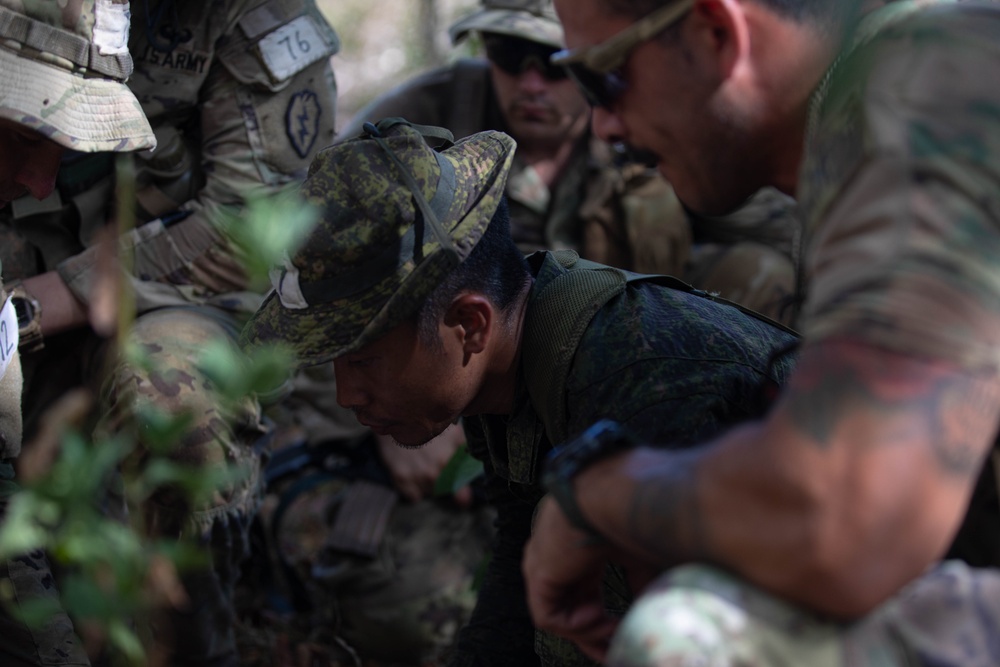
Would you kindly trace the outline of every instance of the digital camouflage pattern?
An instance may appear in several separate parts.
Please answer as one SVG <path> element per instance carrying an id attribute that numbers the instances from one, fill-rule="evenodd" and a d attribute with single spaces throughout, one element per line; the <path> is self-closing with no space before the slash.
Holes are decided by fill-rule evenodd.
<path id="1" fill-rule="evenodd" d="M 793 366 L 792 355 L 780 353 L 795 345 L 795 337 L 776 327 L 729 306 L 649 281 L 629 282 L 624 293 L 607 302 L 592 319 L 577 346 L 566 382 L 564 432 L 573 437 L 599 419 L 608 418 L 621 422 L 642 441 L 668 443 L 672 448 L 697 444 L 738 423 L 763 415 Z M 545 492 L 539 480 L 543 458 L 552 447 L 536 405 L 530 400 L 523 377 L 531 371 L 522 368 L 519 392 L 511 415 L 482 415 L 464 420 L 471 452 L 485 460 L 489 499 L 497 506 L 499 532 L 477 607 L 469 626 L 461 633 L 454 666 L 531 664 L 537 654 L 545 666 L 593 665 L 570 642 L 539 632 L 537 638 L 524 602 L 524 588 L 520 573 L 522 549 L 530 533 L 534 508 Z M 525 313 L 525 321 L 530 323 L 536 312 L 535 299 L 567 272 L 548 252 L 529 257 L 536 276 Z M 611 614 L 622 615 L 629 602 L 629 592 L 619 574 L 606 578 L 605 600 Z M 521 363 L 529 356 L 526 348 Z"/>
<path id="2" fill-rule="evenodd" d="M 458 21 L 449 28 L 449 35 L 453 44 L 457 44 L 472 32 L 487 32 L 525 39 L 558 48 L 564 48 L 564 37 L 562 28 L 551 0 L 482 0 L 482 9 Z"/>
<path id="3" fill-rule="evenodd" d="M 649 586 L 624 619 L 612 643 L 607 660 L 608 667 L 683 667 L 687 665 L 765 667 L 845 667 L 903 667 L 911 665 L 933 665 L 937 667 L 986 667 L 1000 663 L 1000 649 L 996 641 L 996 628 L 1000 626 L 1000 573 L 994 570 L 977 570 L 951 560 L 918 579 L 858 623 L 836 624 L 794 607 L 732 575 L 707 566 L 691 565 L 673 569 Z"/>
<path id="4" fill-rule="evenodd" d="M 244 343 L 250 345 L 281 340 L 293 346 L 302 364 L 319 364 L 357 349 L 378 339 L 417 310 L 452 267 L 426 220 L 418 228 L 414 194 L 388 151 L 408 170 L 424 199 L 431 204 L 462 261 L 477 243 L 500 202 L 515 147 L 513 139 L 500 132 L 481 132 L 437 153 L 417 130 L 405 124 L 380 123 L 385 148 L 373 137 L 360 137 L 321 151 L 300 191 L 304 199 L 321 211 L 320 220 L 298 254 L 272 275 L 274 290 L 243 331 Z"/>
<path id="5" fill-rule="evenodd" d="M 127 47 L 129 31 L 129 5 L 127 0 L 72 0 L 56 3 L 44 0 L 0 0 L 0 70 L 3 74 L 3 84 L 0 88 L 0 117 L 22 124 L 68 148 L 84 152 L 109 151 L 130 151 L 154 148 L 155 139 L 141 107 L 125 83 L 134 68 Z"/>
<path id="6" fill-rule="evenodd" d="M 674 275 L 788 324 L 795 312 L 787 306 L 795 291 L 795 261 L 800 226 L 794 201 L 772 189 L 762 190 L 739 211 L 724 217 L 690 218 L 671 187 L 656 170 L 616 155 L 609 145 L 591 136 L 582 136 L 557 183 L 548 188 L 533 168 L 515 155 L 506 189 L 511 219 L 511 234 L 522 251 L 573 249 L 587 259 L 638 272 Z M 379 97 L 356 114 L 337 136 L 340 141 L 360 134 L 363 122 L 401 115 L 418 124 L 446 127 L 458 138 L 486 129 L 503 129 L 507 126 L 493 92 L 489 62 L 466 59 L 416 77 Z"/>

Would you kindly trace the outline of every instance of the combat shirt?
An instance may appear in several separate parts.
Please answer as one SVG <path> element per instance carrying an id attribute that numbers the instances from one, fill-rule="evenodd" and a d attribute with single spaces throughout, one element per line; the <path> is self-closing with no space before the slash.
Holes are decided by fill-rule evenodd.
<path id="1" fill-rule="evenodd" d="M 1000 63 L 1000 8 L 993 3 L 893 2 L 866 17 L 814 97 L 805 159 L 800 174 L 799 198 L 806 216 L 808 237 L 804 280 L 808 293 L 801 328 L 809 341 L 845 335 L 899 352 L 948 361 L 970 369 L 997 370 L 1000 364 L 1000 90 L 996 84 Z"/>
<path id="2" fill-rule="evenodd" d="M 995 374 L 1000 367 L 1000 90 L 995 83 L 1000 66 L 1000 8 L 994 3 L 954 3 L 943 0 L 914 0 L 888 3 L 862 20 L 813 98 L 799 193 L 808 228 L 804 279 L 806 300 L 801 327 L 809 341 L 846 337 L 898 352 L 953 363 L 973 371 Z M 995 476 L 985 467 L 950 555 L 977 565 L 1000 565 L 1000 525 Z"/>
<path id="3" fill-rule="evenodd" d="M 573 436 L 601 418 L 616 419 L 646 442 L 668 443 L 672 448 L 700 443 L 734 424 L 762 416 L 792 367 L 792 356 L 782 353 L 793 348 L 796 339 L 785 331 L 708 299 L 648 282 L 628 282 L 625 292 L 609 301 L 592 319 L 577 348 L 566 381 L 567 432 Z M 517 665 L 546 664 L 591 664 L 568 643 L 540 633 L 537 643 L 527 609 L 521 569 L 521 553 L 529 536 L 535 506 L 545 493 L 538 480 L 542 462 L 551 445 L 527 392 L 521 366 L 514 409 L 510 415 L 484 415 L 467 418 L 464 422 L 471 452 L 484 461 L 489 497 L 497 509 L 497 538 L 475 612 L 468 626 L 461 632 L 452 665 Z M 548 253 L 537 253 L 528 259 L 535 277 L 524 317 L 530 322 L 538 293 L 566 270 Z M 623 612 L 629 596 L 622 582 L 609 582 Z"/>
<path id="4" fill-rule="evenodd" d="M 251 196 L 272 194 L 300 183 L 315 152 L 332 141 L 334 134 L 336 87 L 328 57 L 339 49 L 339 39 L 311 1 L 275 0 L 208 0 L 202 2 L 143 0 L 133 3 L 129 48 L 136 68 L 128 82 L 159 140 L 155 151 L 135 154 L 139 227 L 121 240 L 134 254 L 133 281 L 139 313 L 159 307 L 207 302 L 252 312 L 260 298 L 245 292 L 240 278 L 217 268 L 233 252 L 222 240 L 214 222 L 222 212 L 240 206 Z M 70 155 L 60 174 L 63 205 L 74 210 L 53 222 L 25 216 L 13 222 L 40 255 L 40 266 L 23 268 L 24 276 L 55 268 L 77 298 L 88 304 L 102 259 L 92 241 L 111 215 L 113 195 L 112 160 L 106 155 Z M 45 204 L 18 203 L 31 211 L 51 212 Z"/>

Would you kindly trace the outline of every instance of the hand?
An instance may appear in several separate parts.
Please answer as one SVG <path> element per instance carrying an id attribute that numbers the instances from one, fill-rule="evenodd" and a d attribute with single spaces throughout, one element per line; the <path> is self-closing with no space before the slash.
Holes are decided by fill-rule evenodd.
<path id="1" fill-rule="evenodd" d="M 529 609 L 536 627 L 572 641 L 588 656 L 599 662 L 603 660 L 618 621 L 606 615 L 602 595 L 602 585 L 606 565 L 609 561 L 610 551 L 606 545 L 588 543 L 588 536 L 571 525 L 556 502 L 547 496 L 540 503 L 536 514 L 531 537 L 526 546 L 522 563 Z"/>
<path id="2" fill-rule="evenodd" d="M 430 496 L 433 492 L 435 483 L 442 470 L 454 454 L 466 441 L 464 431 L 460 425 L 452 425 L 426 444 L 416 449 L 410 449 L 399 446 L 391 437 L 375 435 L 379 454 L 389 471 L 397 490 L 403 497 L 412 502 L 416 502 Z M 466 507 L 471 504 L 472 496 L 470 487 L 464 487 L 455 493 L 455 501 L 461 506 Z"/>

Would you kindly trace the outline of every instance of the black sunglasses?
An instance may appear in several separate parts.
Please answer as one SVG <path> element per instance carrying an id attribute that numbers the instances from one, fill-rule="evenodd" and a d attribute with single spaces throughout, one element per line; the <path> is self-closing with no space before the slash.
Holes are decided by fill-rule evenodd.
<path id="1" fill-rule="evenodd" d="M 487 58 L 500 69 L 508 74 L 518 76 L 532 66 L 538 70 L 545 79 L 552 81 L 557 81 L 566 79 L 568 75 L 566 68 L 551 63 L 551 58 L 558 49 L 528 40 L 512 37 L 493 34 L 488 34 L 483 36 Z"/>
<path id="2" fill-rule="evenodd" d="M 627 85 L 621 71 L 631 52 L 639 45 L 662 32 L 685 16 L 694 4 L 694 0 L 679 0 L 667 3 L 659 9 L 644 17 L 600 44 L 576 49 L 559 51 L 552 56 L 553 63 L 564 66 L 591 106 L 610 108 L 626 89 Z"/>

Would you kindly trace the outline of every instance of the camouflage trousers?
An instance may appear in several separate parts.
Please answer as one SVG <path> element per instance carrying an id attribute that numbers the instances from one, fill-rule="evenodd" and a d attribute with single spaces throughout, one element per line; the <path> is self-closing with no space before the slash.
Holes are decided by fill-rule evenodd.
<path id="1" fill-rule="evenodd" d="M 468 509 L 458 507 L 448 499 L 431 499 L 410 503 L 395 500 L 395 492 L 386 486 L 350 476 L 328 479 L 314 485 L 306 475 L 270 490 L 261 512 L 262 522 L 274 539 L 273 550 L 284 565 L 284 572 L 307 598 L 313 619 L 322 619 L 326 636 L 315 638 L 321 642 L 336 641 L 359 660 L 410 666 L 442 664 L 461 627 L 468 621 L 476 601 L 475 582 L 478 570 L 484 566 L 492 536 L 493 511 L 484 507 Z M 388 503 L 381 499 L 386 493 L 392 497 Z"/>
<path id="2" fill-rule="evenodd" d="M 5 667 L 72 666 L 89 666 L 90 662 L 67 614 L 61 609 L 55 580 L 45 552 L 34 551 L 0 562 L 0 592 L 4 601 L 0 608 L 0 664 Z M 57 610 L 42 624 L 28 626 L 7 605 L 23 606 L 47 602 Z M 14 469 L 10 463 L 3 460 L 0 464 L 0 518 L 6 515 L 8 502 L 18 488 L 14 480 Z"/>
<path id="3" fill-rule="evenodd" d="M 172 487 L 160 488 L 142 507 L 125 507 L 133 524 L 158 537 L 189 535 L 199 539 L 211 561 L 211 569 L 181 573 L 189 601 L 187 608 L 170 610 L 154 617 L 151 630 L 157 651 L 169 656 L 170 665 L 237 665 L 234 625 L 233 591 L 241 562 L 249 553 L 248 531 L 260 499 L 260 461 L 252 446 L 264 433 L 256 400 L 248 398 L 235 405 L 223 404 L 210 381 L 199 369 L 199 361 L 207 346 L 214 341 L 230 341 L 234 346 L 239 324 L 223 310 L 205 307 L 159 309 L 142 315 L 135 321 L 130 338 L 146 356 L 143 364 L 121 358 L 106 382 L 101 401 L 102 417 L 97 432 L 116 432 L 134 427 L 134 414 L 150 406 L 171 415 L 189 414 L 193 422 L 168 455 L 174 462 L 197 470 L 208 466 L 240 471 L 200 506 L 191 506 L 186 494 Z M 129 465 L 141 465 L 149 453 L 140 431 L 138 451 Z"/>
<path id="4" fill-rule="evenodd" d="M 733 576 L 707 566 L 695 565 L 674 569 L 653 583 L 632 607 L 616 634 L 606 663 L 611 667 L 801 667 L 898 667 L 924 665 L 931 667 L 986 667 L 1000 664 L 1000 571 L 971 568 L 958 561 L 949 561 L 930 570 L 866 617 L 849 625 L 825 621 L 790 605 Z"/>

